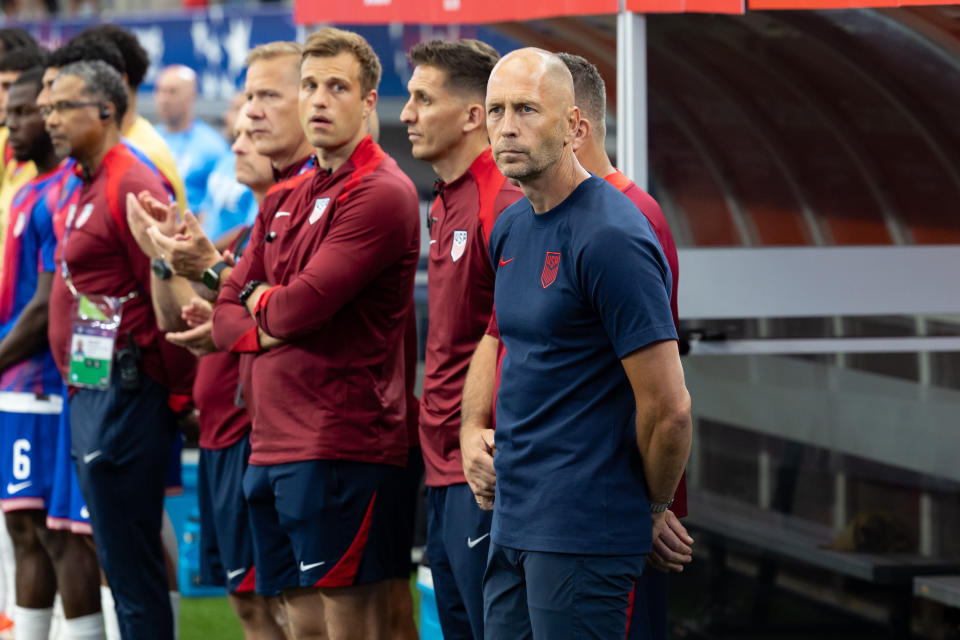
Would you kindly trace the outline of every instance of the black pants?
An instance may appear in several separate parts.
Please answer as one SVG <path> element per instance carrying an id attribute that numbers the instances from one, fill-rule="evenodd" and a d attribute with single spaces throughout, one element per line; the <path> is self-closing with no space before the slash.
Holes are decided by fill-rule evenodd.
<path id="1" fill-rule="evenodd" d="M 445 640 L 484 640 L 482 583 L 489 549 L 492 511 L 480 510 L 471 489 L 465 482 L 445 487 L 429 487 L 428 492 L 428 521 L 427 550 L 436 598 L 439 620 Z"/>
<path id="2" fill-rule="evenodd" d="M 176 428 L 173 415 L 167 404 L 168 391 L 147 376 L 143 376 L 143 387 L 137 392 L 122 391 L 114 385 L 108 390 L 79 389 L 70 401 L 72 450 L 80 488 L 88 508 L 99 561 L 114 594 L 122 639 L 173 640 L 173 625 L 161 536 L 165 478 Z"/>

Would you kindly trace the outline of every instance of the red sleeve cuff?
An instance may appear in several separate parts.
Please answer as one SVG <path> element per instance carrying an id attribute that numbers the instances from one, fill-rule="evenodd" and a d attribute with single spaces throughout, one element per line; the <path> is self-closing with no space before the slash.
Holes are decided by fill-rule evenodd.
<path id="1" fill-rule="evenodd" d="M 258 337 L 258 327 L 253 327 L 246 332 L 231 346 L 230 351 L 233 352 L 260 352 L 260 347 Z"/>
<path id="2" fill-rule="evenodd" d="M 275 291 L 280 288 L 281 285 L 275 285 L 267 290 L 261 295 L 256 304 L 252 313 L 256 314 L 260 312 L 266 305 L 269 298 L 273 293 Z"/>
<path id="3" fill-rule="evenodd" d="M 191 407 L 192 400 L 191 396 L 184 394 L 178 394 L 170 393 L 168 397 L 168 405 L 173 412 L 179 414 Z"/>

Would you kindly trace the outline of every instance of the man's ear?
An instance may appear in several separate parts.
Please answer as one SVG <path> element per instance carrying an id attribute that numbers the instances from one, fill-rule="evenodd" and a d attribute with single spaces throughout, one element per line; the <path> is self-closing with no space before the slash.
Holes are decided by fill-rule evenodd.
<path id="1" fill-rule="evenodd" d="M 572 141 L 572 148 L 575 154 L 585 145 L 592 133 L 592 126 L 589 120 L 581 116 L 579 120 L 577 128 Z"/>
<path id="2" fill-rule="evenodd" d="M 363 99 L 364 104 L 363 117 L 369 117 L 371 113 L 375 110 L 378 100 L 378 91 L 373 88 Z"/>
<path id="3" fill-rule="evenodd" d="M 463 126 L 463 132 L 468 133 L 486 126 L 485 109 L 483 105 L 478 103 L 468 104 L 467 111 L 467 117 Z"/>

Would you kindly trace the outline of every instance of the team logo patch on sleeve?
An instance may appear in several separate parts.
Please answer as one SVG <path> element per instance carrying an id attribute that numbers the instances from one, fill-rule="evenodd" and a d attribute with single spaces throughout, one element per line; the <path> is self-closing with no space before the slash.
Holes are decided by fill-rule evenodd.
<path id="1" fill-rule="evenodd" d="M 543 288 L 547 288 L 556 281 L 561 254 L 557 252 L 547 252 L 546 254 L 544 266 L 541 275 L 541 283 Z"/>
<path id="2" fill-rule="evenodd" d="M 466 230 L 454 230 L 453 235 L 453 241 L 451 251 L 451 257 L 453 262 L 455 262 L 461 258 L 465 251 L 467 243 L 468 233 Z"/>
<path id="3" fill-rule="evenodd" d="M 25 213 L 21 212 L 18 217 L 14 228 L 13 233 L 15 238 L 19 238 L 21 235 L 24 229 L 26 221 L 26 217 Z"/>
<path id="4" fill-rule="evenodd" d="M 320 198 L 316 200 L 314 208 L 310 215 L 308 220 L 311 225 L 321 218 L 329 204 L 330 198 L 326 197 L 327 198 Z"/>
<path id="5" fill-rule="evenodd" d="M 76 220 L 74 228 L 77 229 L 81 228 L 88 221 L 91 216 L 93 212 L 93 203 L 89 203 L 84 206 Z"/>
<path id="6" fill-rule="evenodd" d="M 76 204 L 71 204 L 68 209 L 65 221 L 65 228 L 72 228 L 75 218 L 76 214 L 77 206 Z"/>

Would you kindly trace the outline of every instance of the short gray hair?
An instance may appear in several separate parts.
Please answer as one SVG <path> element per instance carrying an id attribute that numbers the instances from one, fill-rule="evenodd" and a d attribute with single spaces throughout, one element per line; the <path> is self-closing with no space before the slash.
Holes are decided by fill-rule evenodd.
<path id="1" fill-rule="evenodd" d="M 68 76 L 79 77 L 84 83 L 84 93 L 94 99 L 112 103 L 115 108 L 114 118 L 119 125 L 128 107 L 127 91 L 122 77 L 118 71 L 108 64 L 100 60 L 85 60 L 68 64 L 61 69 L 57 77 Z"/>

